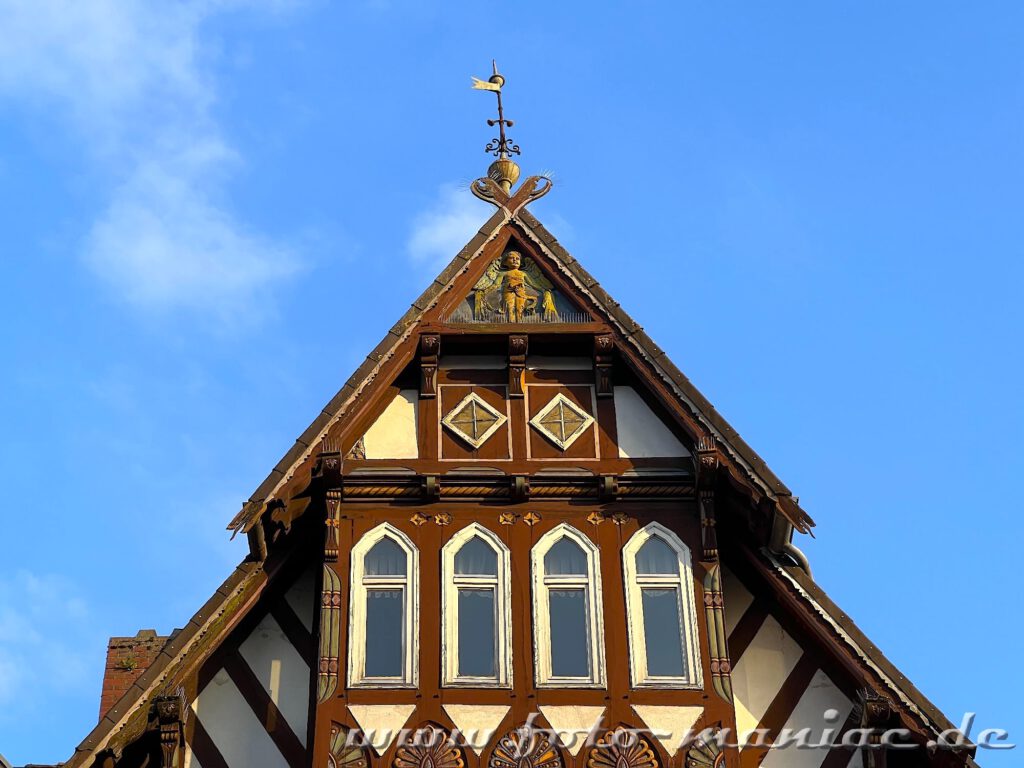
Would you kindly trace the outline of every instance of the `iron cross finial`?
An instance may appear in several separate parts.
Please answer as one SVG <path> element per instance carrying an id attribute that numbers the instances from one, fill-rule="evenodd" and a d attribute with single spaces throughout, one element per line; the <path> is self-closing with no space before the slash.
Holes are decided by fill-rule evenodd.
<path id="1" fill-rule="evenodd" d="M 499 135 L 497 139 L 493 139 L 485 146 L 485 151 L 501 159 L 508 159 L 510 154 L 521 155 L 520 147 L 506 137 L 505 129 L 513 127 L 514 121 L 503 118 L 502 88 L 505 83 L 505 78 L 498 71 L 496 62 L 492 59 L 492 76 L 485 82 L 473 76 L 473 88 L 495 92 L 497 99 L 498 119 L 487 119 L 487 124 L 493 128 L 496 124 L 499 129 Z"/>

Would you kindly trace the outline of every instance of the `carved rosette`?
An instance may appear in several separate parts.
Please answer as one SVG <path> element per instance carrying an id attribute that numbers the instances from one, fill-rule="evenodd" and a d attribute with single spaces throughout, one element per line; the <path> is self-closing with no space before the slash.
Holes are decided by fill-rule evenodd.
<path id="1" fill-rule="evenodd" d="M 720 732 L 717 728 L 712 731 L 702 733 L 693 743 L 687 753 L 685 761 L 685 768 L 718 768 L 724 765 L 725 755 L 717 738 Z"/>
<path id="2" fill-rule="evenodd" d="M 349 742 L 350 729 L 336 723 L 331 723 L 330 750 L 328 757 L 328 768 L 369 768 L 370 763 L 365 750 L 360 746 Z"/>
<path id="3" fill-rule="evenodd" d="M 322 703 L 330 699 L 337 689 L 339 681 L 339 663 L 341 628 L 341 579 L 331 566 L 325 563 L 323 567 L 323 580 L 320 622 L 320 640 L 318 674 L 318 701 Z"/>
<path id="4" fill-rule="evenodd" d="M 634 730 L 621 727 L 605 732 L 590 751 L 587 761 L 588 768 L 658 768 L 659 764 L 655 752 L 649 743 Z"/>
<path id="5" fill-rule="evenodd" d="M 727 636 L 725 628 L 724 599 L 720 564 L 716 563 L 709 568 L 704 580 L 704 600 L 710 652 L 710 660 L 713 688 L 722 699 L 731 705 L 733 704 L 733 694 L 731 682 L 731 664 L 727 647 Z"/>
<path id="6" fill-rule="evenodd" d="M 428 725 L 418 729 L 401 742 L 396 752 L 393 764 L 394 768 L 464 768 L 465 760 L 460 748 L 454 744 L 449 734 L 442 728 L 432 725 Z"/>
<path id="7" fill-rule="evenodd" d="M 559 751 L 552 743 L 549 733 L 524 725 L 502 737 L 495 748 L 488 763 L 488 768 L 563 768 L 563 761 Z"/>

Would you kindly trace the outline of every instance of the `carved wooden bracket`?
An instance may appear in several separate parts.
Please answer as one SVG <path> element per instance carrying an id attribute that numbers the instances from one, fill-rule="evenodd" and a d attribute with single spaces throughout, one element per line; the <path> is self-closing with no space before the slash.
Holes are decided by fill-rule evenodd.
<path id="1" fill-rule="evenodd" d="M 184 704 L 180 695 L 158 697 L 154 703 L 159 729 L 161 753 L 161 768 L 173 768 L 181 748 L 183 739 L 183 724 Z"/>
<path id="2" fill-rule="evenodd" d="M 437 372 L 440 349 L 440 336 L 436 334 L 423 334 L 420 338 L 420 359 L 421 375 L 420 398 L 435 398 L 437 393 Z"/>
<path id="3" fill-rule="evenodd" d="M 528 476 L 518 475 L 511 477 L 511 482 L 510 495 L 512 500 L 518 502 L 526 501 L 529 499 L 531 490 Z"/>
<path id="4" fill-rule="evenodd" d="M 504 191 L 494 179 L 483 177 L 476 180 L 471 184 L 471 192 L 480 199 L 490 203 L 505 211 L 510 218 L 515 216 L 520 210 L 533 201 L 547 194 L 552 188 L 551 180 L 542 176 L 531 176 L 524 181 L 515 193 L 511 194 Z"/>
<path id="5" fill-rule="evenodd" d="M 882 744 L 882 734 L 889 729 L 898 726 L 899 717 L 890 699 L 870 688 L 864 688 L 857 691 L 858 701 L 858 707 L 861 712 L 859 727 L 873 731 L 868 737 L 869 747 L 864 750 L 864 764 L 866 768 L 887 768 L 887 751 Z"/>
<path id="6" fill-rule="evenodd" d="M 718 467 L 720 463 L 716 441 L 713 435 L 706 435 L 699 438 L 697 454 L 697 475 L 698 499 L 701 521 L 702 561 L 709 562 L 717 562 L 718 556 L 714 492 Z"/>
<path id="7" fill-rule="evenodd" d="M 725 622 L 724 594 L 722 585 L 721 568 L 717 562 L 709 567 L 704 580 L 704 603 L 709 642 L 712 682 L 713 688 L 722 699 L 731 705 L 733 704 L 733 694 L 731 680 L 731 664 L 728 652 Z"/>
<path id="8" fill-rule="evenodd" d="M 615 344 L 613 337 L 608 333 L 594 336 L 594 364 L 596 393 L 598 397 L 608 397 L 613 395 L 612 372 L 612 363 Z"/>
<path id="9" fill-rule="evenodd" d="M 327 489 L 325 501 L 325 528 L 324 561 L 333 563 L 338 561 L 339 549 L 339 534 L 338 529 L 340 522 L 340 506 L 343 492 L 339 489 Z"/>
<path id="10" fill-rule="evenodd" d="M 524 384 L 528 346 L 528 336 L 524 334 L 513 334 L 508 337 L 508 391 L 509 397 L 520 398 L 524 396 Z"/>

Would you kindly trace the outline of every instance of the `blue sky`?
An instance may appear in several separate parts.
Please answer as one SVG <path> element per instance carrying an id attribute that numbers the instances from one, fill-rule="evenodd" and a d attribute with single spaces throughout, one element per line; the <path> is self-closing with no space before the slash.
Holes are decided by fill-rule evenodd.
<path id="1" fill-rule="evenodd" d="M 498 7 L 476 3 L 219 1 L 191 2 L 0 0 L 0 256 L 8 321 L 0 327 L 0 458 L 7 477 L 0 577 L 0 750 L 15 763 L 62 761 L 96 721 L 106 637 L 182 626 L 246 552 L 223 528 L 266 473 L 401 313 L 489 213 L 465 188 L 486 169 L 492 98 L 469 90 L 469 75 L 486 76 L 492 56 L 508 77 L 507 106 L 526 172 L 551 171 L 557 186 L 533 211 L 637 319 L 795 492 L 818 522 L 817 539 L 802 541 L 820 583 L 906 674 L 956 722 L 966 710 L 1024 742 L 1019 696 L 1024 676 L 1013 652 L 1024 626 L 1019 553 L 1024 524 L 1018 485 L 1024 473 L 1020 287 L 1024 280 L 1021 196 L 1024 173 L 1024 7 L 1013 2 L 527 3 Z M 981 756 L 986 766 L 1009 766 L 1019 751 Z"/>

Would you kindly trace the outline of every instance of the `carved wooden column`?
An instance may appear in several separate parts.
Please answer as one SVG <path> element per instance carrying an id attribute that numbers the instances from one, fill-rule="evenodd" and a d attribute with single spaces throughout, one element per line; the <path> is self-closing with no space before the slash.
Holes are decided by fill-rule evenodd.
<path id="1" fill-rule="evenodd" d="M 437 396 L 437 374 L 440 349 L 440 336 L 436 334 L 423 334 L 420 338 L 420 359 L 421 375 L 420 398 L 432 398 Z"/>
<path id="2" fill-rule="evenodd" d="M 614 339 L 609 333 L 594 336 L 594 356 L 595 390 L 598 397 L 611 397 L 614 393 L 612 379 L 612 364 L 614 348 Z"/>
<path id="3" fill-rule="evenodd" d="M 325 440 L 312 473 L 316 485 L 324 495 L 324 535 L 317 678 L 317 699 L 320 704 L 333 697 L 338 687 L 340 676 L 340 659 L 342 580 L 335 568 L 339 555 L 339 540 L 340 508 L 342 497 L 342 459 L 336 445 Z"/>
<path id="4" fill-rule="evenodd" d="M 508 391 L 509 397 L 520 398 L 524 397 L 525 388 L 524 384 L 528 346 L 528 336 L 524 334 L 513 334 L 508 337 Z"/>
<path id="5" fill-rule="evenodd" d="M 891 701 L 886 697 L 869 688 L 865 688 L 858 691 L 858 701 L 861 711 L 860 727 L 872 731 L 868 738 L 869 747 L 863 753 L 865 768 L 887 768 L 887 750 L 882 744 L 882 734 L 889 728 L 897 727 L 898 719 Z"/>
<path id="6" fill-rule="evenodd" d="M 184 705 L 181 696 L 159 696 L 154 703 L 158 723 L 161 752 L 161 768 L 174 768 L 182 746 Z"/>

